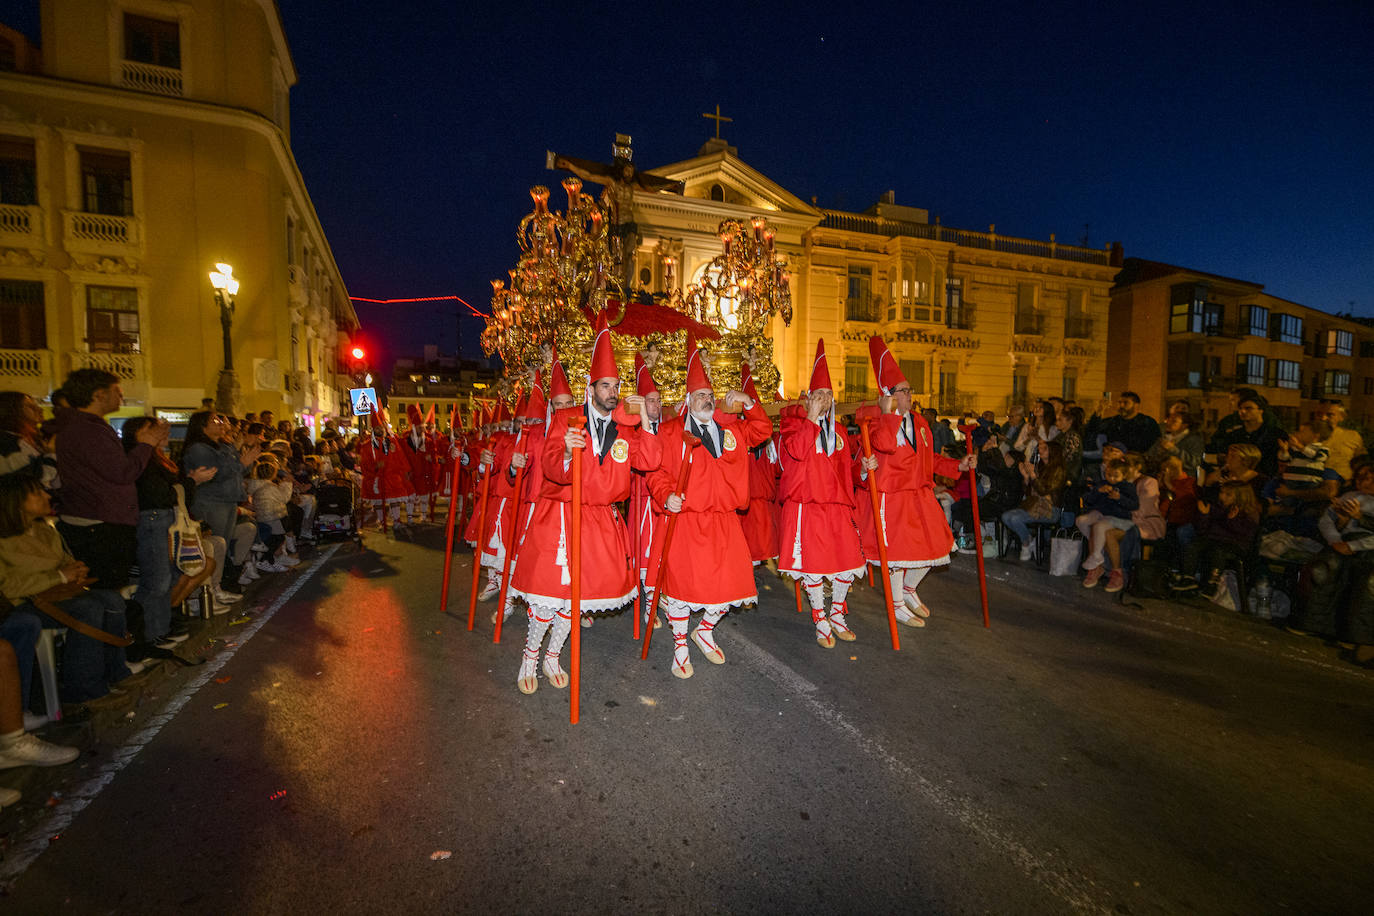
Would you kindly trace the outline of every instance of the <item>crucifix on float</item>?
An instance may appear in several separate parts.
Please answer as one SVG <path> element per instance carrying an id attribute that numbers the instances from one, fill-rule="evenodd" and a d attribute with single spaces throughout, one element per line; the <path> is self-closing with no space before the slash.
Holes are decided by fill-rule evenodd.
<path id="1" fill-rule="evenodd" d="M 631 136 L 616 133 L 613 149 L 613 161 L 609 164 L 560 155 L 546 150 L 546 168 L 552 170 L 566 170 L 586 181 L 601 185 L 604 189 L 600 202 L 605 211 L 613 244 L 612 252 L 618 260 L 624 289 L 627 296 L 634 287 L 634 255 L 639 243 L 637 227 L 633 217 L 633 197 L 635 190 L 683 194 L 684 182 L 660 177 L 637 169 L 632 162 Z"/>

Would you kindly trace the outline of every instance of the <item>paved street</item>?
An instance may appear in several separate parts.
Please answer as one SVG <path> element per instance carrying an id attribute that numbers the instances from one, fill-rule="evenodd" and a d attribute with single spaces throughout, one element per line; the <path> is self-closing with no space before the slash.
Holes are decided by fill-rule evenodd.
<path id="1" fill-rule="evenodd" d="M 936 615 L 926 630 L 901 629 L 902 651 L 892 652 L 876 594 L 864 585 L 850 599 L 859 642 L 821 650 L 784 584 L 761 573 L 761 608 L 729 616 L 718 632 L 728 663 L 715 667 L 696 657 L 696 677 L 682 683 L 667 673 L 672 639 L 658 630 L 649 662 L 640 662 L 625 614 L 583 631 L 582 723 L 568 725 L 568 694 L 545 683 L 529 698 L 514 689 L 524 620 L 492 645 L 489 602 L 466 632 L 467 553 L 457 563 L 451 617 L 436 611 L 442 539 L 429 527 L 412 543 L 368 535 L 367 548 L 333 547 L 260 595 L 253 620 L 225 629 L 208 666 L 180 670 L 77 765 L 33 777 L 20 808 L 2 814 L 11 912 L 670 912 L 820 912 L 1163 913 L 1366 912 L 1374 883 L 1368 864 L 1374 841 L 1374 676 L 1336 660 L 1334 649 L 1198 605 L 1127 607 L 1031 569 L 990 561 L 992 629 L 982 629 L 971 557 L 922 588 Z M 50 808 L 30 797 L 55 791 Z"/>

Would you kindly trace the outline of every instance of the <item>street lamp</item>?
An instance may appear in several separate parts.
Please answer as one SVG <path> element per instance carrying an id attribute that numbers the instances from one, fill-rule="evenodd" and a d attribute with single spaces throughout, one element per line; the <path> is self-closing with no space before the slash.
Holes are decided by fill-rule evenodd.
<path id="1" fill-rule="evenodd" d="M 223 343 L 223 368 L 220 374 L 216 397 L 218 409 L 237 415 L 240 388 L 233 365 L 231 335 L 234 300 L 239 288 L 239 280 L 233 276 L 233 267 L 226 263 L 217 263 L 209 276 L 220 311 Z"/>

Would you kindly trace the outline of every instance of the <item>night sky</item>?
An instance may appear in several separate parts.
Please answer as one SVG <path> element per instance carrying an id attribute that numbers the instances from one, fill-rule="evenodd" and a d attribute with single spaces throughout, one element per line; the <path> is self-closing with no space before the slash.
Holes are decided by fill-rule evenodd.
<path id="1" fill-rule="evenodd" d="M 606 161 L 615 131 L 633 135 L 636 165 L 648 168 L 693 157 L 714 128 L 701 114 L 719 104 L 733 120 L 722 132 L 744 160 L 799 196 L 824 206 L 862 210 L 891 188 L 898 203 L 926 208 L 947 225 L 1073 243 L 1123 242 L 1125 253 L 1261 283 L 1275 295 L 1325 310 L 1374 315 L 1374 9 L 1369 2 L 1130 4 L 922 3 L 786 4 L 566 4 L 586 14 L 550 13 L 545 4 L 418 2 L 383 7 L 370 0 L 279 0 L 300 80 L 292 94 L 292 145 L 351 295 L 380 298 L 457 294 L 481 308 L 517 254 L 513 229 L 529 208 L 528 186 L 560 180 L 543 168 L 544 149 Z M 365 328 L 391 353 L 417 352 L 428 341 L 451 353 L 457 341 L 453 306 L 358 306 Z M 462 322 L 464 353 L 477 356 L 480 321 Z"/>

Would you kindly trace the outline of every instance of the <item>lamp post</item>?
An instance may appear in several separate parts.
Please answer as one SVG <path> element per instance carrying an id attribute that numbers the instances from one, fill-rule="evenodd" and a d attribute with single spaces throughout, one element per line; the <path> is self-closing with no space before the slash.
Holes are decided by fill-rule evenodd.
<path id="1" fill-rule="evenodd" d="M 231 330 L 234 307 L 234 300 L 239 288 L 239 280 L 234 277 L 232 265 L 218 262 L 209 276 L 220 311 L 223 341 L 223 368 L 219 377 L 216 399 L 218 409 L 233 414 L 238 414 L 240 386 L 233 366 L 231 336 Z"/>

